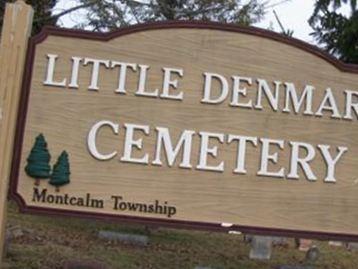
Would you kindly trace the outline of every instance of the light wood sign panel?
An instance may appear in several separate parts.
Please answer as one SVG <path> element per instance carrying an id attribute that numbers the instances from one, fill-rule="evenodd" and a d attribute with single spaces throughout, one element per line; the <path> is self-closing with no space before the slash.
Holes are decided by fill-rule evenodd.
<path id="1" fill-rule="evenodd" d="M 239 230 L 247 232 L 356 240 L 358 233 L 358 82 L 357 67 L 342 64 L 307 44 L 269 32 L 252 28 L 240 28 L 228 25 L 178 22 L 137 26 L 104 35 L 69 30 L 47 29 L 30 41 L 15 154 L 11 192 L 24 211 L 31 212 L 111 218 L 161 225 L 222 230 Z"/>

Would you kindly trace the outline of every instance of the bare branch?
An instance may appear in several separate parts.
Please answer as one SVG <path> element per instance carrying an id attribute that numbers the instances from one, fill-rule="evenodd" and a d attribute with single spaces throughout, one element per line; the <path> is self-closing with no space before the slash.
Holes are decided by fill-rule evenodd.
<path id="1" fill-rule="evenodd" d="M 91 1 L 85 4 L 76 6 L 66 10 L 60 13 L 54 15 L 50 18 L 57 19 L 65 15 L 73 12 L 80 9 L 84 9 L 89 7 L 97 3 L 98 1 L 99 0 L 95 0 Z"/>

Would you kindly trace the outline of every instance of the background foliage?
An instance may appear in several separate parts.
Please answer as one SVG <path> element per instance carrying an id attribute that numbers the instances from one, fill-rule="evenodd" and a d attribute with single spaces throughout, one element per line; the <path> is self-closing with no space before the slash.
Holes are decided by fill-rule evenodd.
<path id="1" fill-rule="evenodd" d="M 346 62 L 358 64 L 358 19 L 357 0 L 317 0 L 315 4 L 314 10 L 309 22 L 314 31 L 313 35 L 318 43 L 320 45 L 328 52 Z M 340 8 L 347 3 L 350 7 L 350 15 L 345 15 L 340 12 Z"/>

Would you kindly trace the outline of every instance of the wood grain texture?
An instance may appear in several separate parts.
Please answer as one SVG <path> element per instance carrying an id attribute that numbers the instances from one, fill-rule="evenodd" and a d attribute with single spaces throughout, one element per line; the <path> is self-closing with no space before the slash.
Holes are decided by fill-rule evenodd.
<path id="1" fill-rule="evenodd" d="M 344 108 L 344 89 L 356 90 L 358 75 L 342 71 L 322 57 L 283 42 L 246 33 L 237 33 L 215 29 L 186 29 L 174 28 L 140 31 L 104 41 L 51 35 L 44 39 L 36 48 L 27 114 L 16 191 L 28 207 L 54 209 L 111 215 L 139 216 L 145 219 L 157 218 L 167 220 L 166 216 L 115 211 L 110 195 L 121 195 L 125 201 L 151 203 L 156 200 L 165 201 L 178 208 L 173 220 L 209 223 L 231 223 L 244 226 L 319 232 L 331 234 L 358 234 L 357 185 L 357 157 L 358 152 L 356 118 L 352 121 L 329 119 L 329 112 L 320 118 L 272 111 L 265 100 L 263 111 L 229 107 L 229 99 L 218 105 L 201 104 L 204 72 L 218 73 L 228 78 L 234 75 L 265 79 L 271 82 L 276 80 L 294 83 L 301 94 L 304 84 L 315 85 L 313 108 L 317 109 L 327 87 L 332 88 L 340 108 Z M 234 174 L 237 146 L 233 143 L 219 145 L 219 156 L 217 160 L 209 159 L 210 164 L 225 160 L 225 171 L 221 173 L 178 168 L 178 160 L 172 168 L 165 164 L 160 167 L 119 162 L 123 152 L 124 136 L 124 123 L 146 124 L 150 126 L 150 135 L 143 137 L 143 150 L 134 154 L 139 157 L 142 153 L 149 153 L 150 163 L 154 158 L 156 126 L 168 127 L 175 142 L 183 130 L 207 131 L 228 134 L 253 136 L 286 140 L 285 149 L 279 152 L 279 164 L 270 166 L 273 171 L 281 166 L 288 170 L 290 154 L 289 141 L 301 141 L 316 145 L 347 146 L 349 150 L 337 167 L 336 176 L 339 181 L 335 184 L 324 183 L 325 169 L 324 161 L 318 152 L 312 166 L 319 180 L 315 182 L 307 181 L 300 170 L 300 180 L 291 180 L 257 176 L 260 157 L 260 147 L 248 147 L 246 159 L 247 175 Z M 48 53 L 59 55 L 55 76 L 56 80 L 71 76 L 71 56 L 98 58 L 149 65 L 147 89 L 161 88 L 163 67 L 183 68 L 184 76 L 179 83 L 179 89 L 184 91 L 184 101 L 177 101 L 134 96 L 138 74 L 128 71 L 126 96 L 113 93 L 118 81 L 118 70 L 100 69 L 99 92 L 87 91 L 90 79 L 91 66 L 81 67 L 79 77 L 80 88 L 76 90 L 45 86 L 43 82 L 46 72 Z M 100 210 L 61 205 L 42 204 L 32 201 L 34 181 L 24 173 L 26 159 L 38 133 L 44 133 L 48 142 L 53 164 L 63 149 L 69 151 L 71 166 L 71 183 L 61 189 L 61 193 L 76 196 L 83 196 L 90 192 L 93 197 L 105 200 L 105 208 Z M 121 125 L 118 137 L 108 129 L 102 129 L 99 138 L 100 149 L 105 152 L 118 151 L 118 155 L 113 160 L 100 162 L 91 156 L 86 147 L 86 138 L 92 125 L 100 120 L 109 120 Z M 197 134 L 193 139 L 192 158 L 193 167 L 198 163 L 199 139 Z M 255 87 L 251 86 L 245 100 L 255 99 Z M 47 188 L 52 195 L 57 193 L 43 180 L 40 188 Z M 282 91 L 279 107 L 283 108 L 284 96 Z"/>
<path id="2" fill-rule="evenodd" d="M 6 8 L 1 37 L 0 52 L 0 110 L 0 196 L 0 253 L 3 254 L 3 246 L 5 239 L 6 216 L 7 204 L 7 197 L 9 186 L 9 181 L 11 169 L 12 157 L 15 135 L 16 122 L 22 84 L 28 39 L 30 35 L 31 31 L 33 11 L 31 7 L 27 5 L 22 1 L 18 1 L 14 4 L 6 4 Z"/>

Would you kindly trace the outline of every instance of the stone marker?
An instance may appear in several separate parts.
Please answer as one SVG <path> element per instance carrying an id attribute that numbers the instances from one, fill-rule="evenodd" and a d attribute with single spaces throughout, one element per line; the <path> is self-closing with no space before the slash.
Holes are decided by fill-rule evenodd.
<path id="1" fill-rule="evenodd" d="M 317 246 L 313 246 L 307 251 L 306 256 L 306 260 L 311 262 L 315 261 L 319 258 L 320 252 Z"/>
<path id="2" fill-rule="evenodd" d="M 358 243 L 356 242 L 351 242 L 347 244 L 347 249 L 351 251 L 358 251 Z"/>
<path id="3" fill-rule="evenodd" d="M 299 239 L 299 245 L 298 249 L 301 251 L 306 252 L 311 248 L 313 242 L 311 241 L 313 240 L 305 239 Z"/>
<path id="4" fill-rule="evenodd" d="M 343 242 L 339 241 L 329 241 L 328 244 L 329 246 L 338 247 L 342 247 L 343 246 Z"/>
<path id="5" fill-rule="evenodd" d="M 141 246 L 147 246 L 149 242 L 149 240 L 148 236 L 141 235 L 137 235 L 108 231 L 100 231 L 98 235 L 99 238 L 108 240 L 113 241 L 119 241 L 125 243 Z"/>
<path id="6" fill-rule="evenodd" d="M 264 236 L 258 236 L 254 235 L 252 239 L 251 246 L 250 254 L 249 255 L 250 259 L 267 260 L 269 260 L 271 256 L 272 250 L 272 237 Z"/>
<path id="7" fill-rule="evenodd" d="M 281 237 L 275 236 L 276 237 L 272 237 L 272 242 L 273 246 L 288 246 L 288 238 L 284 237 Z"/>

